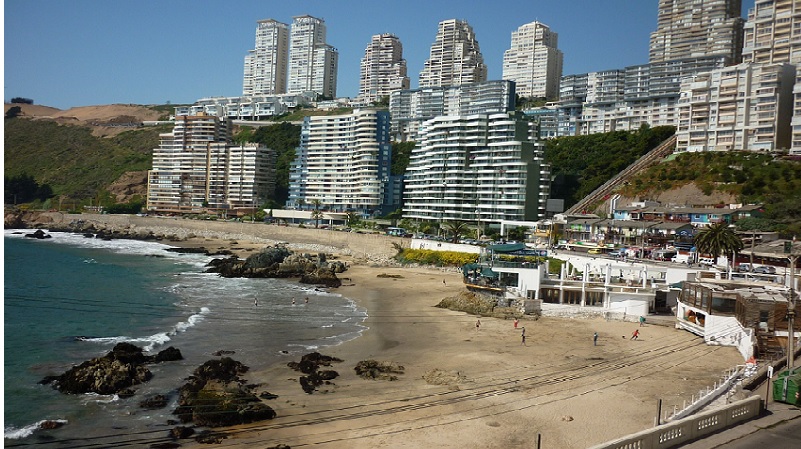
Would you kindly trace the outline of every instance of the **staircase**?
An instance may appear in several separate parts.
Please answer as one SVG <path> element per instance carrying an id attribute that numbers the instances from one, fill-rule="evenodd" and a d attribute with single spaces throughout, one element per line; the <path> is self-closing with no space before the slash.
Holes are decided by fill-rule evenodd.
<path id="1" fill-rule="evenodd" d="M 587 196 L 568 209 L 564 214 L 575 214 L 585 210 L 592 205 L 604 199 L 613 193 L 615 189 L 627 180 L 633 175 L 655 164 L 668 155 L 672 153 L 675 148 L 677 139 L 674 134 L 655 148 L 644 155 L 611 179 L 596 189 Z"/>

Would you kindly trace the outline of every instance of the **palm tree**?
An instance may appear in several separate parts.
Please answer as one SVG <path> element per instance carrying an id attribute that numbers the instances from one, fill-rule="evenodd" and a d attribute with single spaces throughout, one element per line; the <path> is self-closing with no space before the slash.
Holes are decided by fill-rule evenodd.
<path id="1" fill-rule="evenodd" d="M 320 211 L 320 207 L 322 203 L 320 199 L 313 199 L 311 202 L 314 207 L 314 209 L 311 214 L 311 218 L 315 220 L 315 228 L 319 228 L 319 222 L 322 218 L 322 212 Z"/>
<path id="2" fill-rule="evenodd" d="M 469 225 L 464 221 L 455 220 L 453 221 L 449 221 L 444 224 L 444 230 L 447 236 L 449 233 L 452 237 L 452 243 L 458 243 L 460 236 L 464 233 L 469 229 Z"/>
<path id="3" fill-rule="evenodd" d="M 699 252 L 708 254 L 716 258 L 722 254 L 727 255 L 727 268 L 731 262 L 733 254 L 742 250 L 744 246 L 740 237 L 724 222 L 719 222 L 702 229 L 695 237 L 694 244 Z"/>

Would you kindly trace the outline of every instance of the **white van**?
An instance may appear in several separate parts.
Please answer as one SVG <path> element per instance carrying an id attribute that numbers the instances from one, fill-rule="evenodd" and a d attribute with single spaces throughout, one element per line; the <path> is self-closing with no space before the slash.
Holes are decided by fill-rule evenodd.
<path id="1" fill-rule="evenodd" d="M 671 258 L 671 262 L 676 263 L 682 263 L 687 264 L 690 260 L 690 255 L 686 254 L 677 254 Z"/>
<path id="2" fill-rule="evenodd" d="M 710 266 L 715 265 L 715 259 L 710 257 L 701 257 L 698 259 L 698 263 L 702 265 L 706 265 Z"/>

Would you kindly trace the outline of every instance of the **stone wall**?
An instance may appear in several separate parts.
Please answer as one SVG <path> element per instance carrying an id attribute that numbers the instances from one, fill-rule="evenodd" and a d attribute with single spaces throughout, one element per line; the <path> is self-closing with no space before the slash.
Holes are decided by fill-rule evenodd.
<path id="1" fill-rule="evenodd" d="M 90 214 L 67 214 L 59 212 L 48 212 L 26 219 L 27 227 L 60 228 L 82 221 L 84 225 L 91 224 L 96 228 L 111 231 L 147 233 L 163 236 L 174 236 L 178 239 L 183 239 L 193 236 L 205 238 L 214 238 L 262 243 L 266 245 L 282 242 L 289 243 L 297 249 L 311 251 L 334 251 L 360 259 L 376 262 L 389 262 L 397 252 L 393 243 L 409 248 L 410 239 L 388 236 L 381 234 L 363 234 L 330 230 L 245 222 L 185 219 L 181 218 L 125 215 Z"/>

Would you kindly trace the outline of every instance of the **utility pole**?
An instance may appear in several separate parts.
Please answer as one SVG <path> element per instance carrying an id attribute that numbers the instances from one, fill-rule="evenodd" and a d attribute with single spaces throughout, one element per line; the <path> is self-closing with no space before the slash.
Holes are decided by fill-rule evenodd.
<path id="1" fill-rule="evenodd" d="M 786 365 L 788 370 L 792 370 L 794 361 L 794 345 L 795 333 L 794 328 L 795 306 L 795 271 L 798 255 L 793 254 L 793 245 L 795 242 L 795 236 L 792 241 L 786 242 L 784 247 L 785 253 L 789 253 L 788 258 L 787 256 L 790 266 L 790 274 L 789 297 L 787 312 L 788 328 L 788 346 L 787 361 Z"/>

